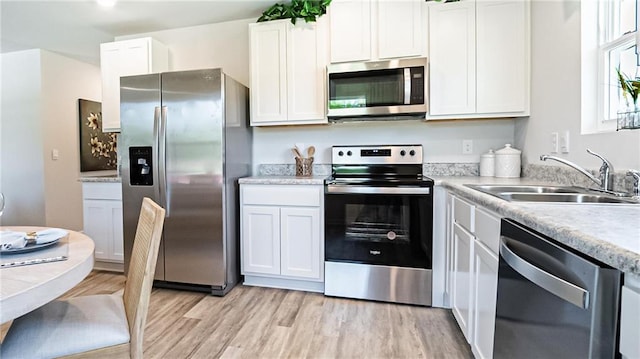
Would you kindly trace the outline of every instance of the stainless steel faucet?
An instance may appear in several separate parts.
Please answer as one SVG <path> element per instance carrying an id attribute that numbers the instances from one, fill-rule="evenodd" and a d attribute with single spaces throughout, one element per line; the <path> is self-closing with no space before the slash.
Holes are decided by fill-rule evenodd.
<path id="1" fill-rule="evenodd" d="M 602 190 L 609 191 L 613 191 L 613 166 L 609 161 L 602 156 L 588 149 L 586 151 L 602 160 L 602 164 L 599 170 L 599 178 L 594 177 L 591 173 L 574 163 L 565 159 L 549 155 L 541 155 L 539 160 L 545 161 L 549 159 L 554 160 L 569 166 L 575 169 L 586 176 L 598 185 Z"/>
<path id="2" fill-rule="evenodd" d="M 627 172 L 627 176 L 632 176 L 634 180 L 633 186 L 633 190 L 632 195 L 636 197 L 640 197 L 640 171 L 634 170 L 630 170 Z"/>

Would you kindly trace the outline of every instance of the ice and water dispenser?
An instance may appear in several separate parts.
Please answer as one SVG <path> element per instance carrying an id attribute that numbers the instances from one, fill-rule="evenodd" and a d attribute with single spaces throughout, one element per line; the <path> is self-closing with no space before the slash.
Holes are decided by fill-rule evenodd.
<path id="1" fill-rule="evenodd" d="M 144 147 L 129 147 L 130 183 L 131 185 L 146 186 L 153 186 L 153 174 L 152 151 L 152 146 L 146 146 Z"/>

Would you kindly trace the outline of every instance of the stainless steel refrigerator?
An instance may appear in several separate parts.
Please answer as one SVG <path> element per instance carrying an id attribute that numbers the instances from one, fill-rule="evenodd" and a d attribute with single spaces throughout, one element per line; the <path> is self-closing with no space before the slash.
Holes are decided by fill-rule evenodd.
<path id="1" fill-rule="evenodd" d="M 125 274 L 127 273 L 139 214 L 143 197 L 149 197 L 167 210 L 155 277 L 155 285 L 160 286 L 208 291 L 215 295 L 225 295 L 239 280 L 239 216 L 237 179 L 251 173 L 251 130 L 248 126 L 248 89 L 218 69 L 206 69 L 125 77 L 121 77 L 121 133 L 119 139 L 119 148 L 122 178 Z"/>

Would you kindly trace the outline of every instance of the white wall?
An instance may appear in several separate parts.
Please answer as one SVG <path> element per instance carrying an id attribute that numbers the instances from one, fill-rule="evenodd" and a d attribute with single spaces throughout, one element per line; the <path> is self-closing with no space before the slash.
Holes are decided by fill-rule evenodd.
<path id="1" fill-rule="evenodd" d="M 2 174 L 1 189 L 7 198 L 7 205 L 2 218 L 2 225 L 33 225 L 61 227 L 77 230 L 82 230 L 82 199 L 79 166 L 78 99 L 82 98 L 100 101 L 101 95 L 100 71 L 98 67 L 80 62 L 51 52 L 36 49 L 2 54 L 1 141 L 0 145 Z M 51 152 L 54 148 L 59 150 L 59 160 L 52 160 Z"/>
<path id="2" fill-rule="evenodd" d="M 116 37 L 115 41 L 150 36 L 169 47 L 170 52 L 169 59 L 169 67 L 171 71 L 191 70 L 205 68 L 222 68 L 224 72 L 246 86 L 249 84 L 249 41 L 248 24 L 257 21 L 253 18 L 221 23 L 175 29 Z"/>
<path id="3" fill-rule="evenodd" d="M 352 122 L 326 125 L 310 126 L 263 127 L 254 129 L 254 144 L 254 164 L 261 164 L 295 163 L 290 149 L 297 143 L 303 143 L 305 147 L 312 145 L 316 146 L 315 163 L 331 164 L 330 151 L 331 145 L 388 144 L 422 144 L 424 148 L 424 161 L 441 163 L 454 162 L 479 162 L 479 156 L 490 148 L 497 149 L 513 141 L 514 120 L 449 121 L 445 122 L 433 121 L 427 122 L 415 121 L 384 121 Z M 473 155 L 462 155 L 462 143 L 464 139 L 473 139 Z"/>
<path id="4" fill-rule="evenodd" d="M 99 67 L 72 59 L 47 51 L 41 51 L 42 63 L 42 96 L 44 127 L 44 146 L 42 154 L 44 159 L 45 181 L 45 197 L 46 225 L 79 230 L 83 228 L 82 203 L 82 187 L 78 179 L 80 174 L 79 133 L 79 122 L 78 99 L 84 99 L 101 102 L 101 75 Z M 51 153 L 53 149 L 57 149 L 59 153 L 59 160 L 52 160 Z"/>
<path id="5" fill-rule="evenodd" d="M 516 124 L 516 144 L 522 148 L 525 161 L 536 164 L 563 165 L 556 163 L 539 161 L 540 154 L 550 152 L 550 132 L 570 131 L 570 153 L 561 156 L 588 168 L 597 169 L 600 165 L 600 160 L 586 153 L 586 147 L 601 154 L 611 161 L 617 172 L 630 168 L 640 169 L 640 130 L 601 134 L 581 135 L 580 75 L 580 2 L 576 0 L 552 1 L 537 0 L 532 2 L 532 62 L 531 117 Z"/>
<path id="6" fill-rule="evenodd" d="M 5 209 L 0 220 L 3 225 L 45 225 L 44 195 L 43 146 L 42 139 L 44 130 L 42 126 L 41 82 L 40 53 L 39 49 L 1 54 L 1 83 L 2 93 L 0 111 L 0 125 L 2 129 L 0 141 L 0 165 L 2 172 L 0 190 L 5 195 L 6 201 Z"/>
<path id="7" fill-rule="evenodd" d="M 345 144 L 386 144 L 419 143 L 425 146 L 425 162 L 479 162 L 479 155 L 491 148 L 499 148 L 514 141 L 514 120 L 494 120 L 492 121 L 452 121 L 436 122 L 405 121 L 397 122 L 356 122 L 352 123 L 312 126 L 294 126 L 260 127 L 254 128 L 253 154 L 254 172 L 258 164 L 294 163 L 290 148 L 296 143 L 303 143 L 316 146 L 318 152 L 315 157 L 315 163 L 330 163 L 329 151 L 330 145 Z M 249 84 L 249 44 L 248 25 L 257 19 L 246 19 L 222 23 L 124 36 L 115 38 L 121 40 L 149 36 L 154 38 L 166 45 L 170 52 L 170 70 L 174 71 L 212 67 L 222 67 L 224 71 L 245 85 Z M 474 139 L 474 153 L 470 155 L 462 155 L 462 139 Z"/>

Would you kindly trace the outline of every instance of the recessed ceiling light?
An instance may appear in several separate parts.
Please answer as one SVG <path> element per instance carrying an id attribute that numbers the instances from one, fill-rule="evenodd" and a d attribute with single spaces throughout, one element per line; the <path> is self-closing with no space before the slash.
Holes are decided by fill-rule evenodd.
<path id="1" fill-rule="evenodd" d="M 96 0 L 96 1 L 100 6 L 107 7 L 111 7 L 115 5 L 116 1 L 117 0 Z"/>

